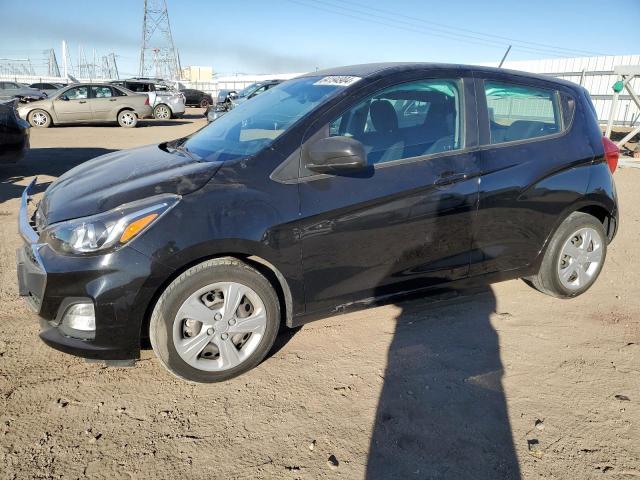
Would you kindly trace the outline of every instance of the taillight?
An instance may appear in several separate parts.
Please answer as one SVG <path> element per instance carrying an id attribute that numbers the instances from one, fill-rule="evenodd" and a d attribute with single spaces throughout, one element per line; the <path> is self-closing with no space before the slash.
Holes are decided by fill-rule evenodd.
<path id="1" fill-rule="evenodd" d="M 150 97 L 146 96 L 144 104 L 146 105 L 150 105 L 149 98 Z"/>
<path id="2" fill-rule="evenodd" d="M 607 137 L 603 137 L 602 141 L 604 149 L 604 155 L 609 167 L 611 173 L 614 173 L 617 167 L 620 153 L 620 151 L 617 145 Z"/>

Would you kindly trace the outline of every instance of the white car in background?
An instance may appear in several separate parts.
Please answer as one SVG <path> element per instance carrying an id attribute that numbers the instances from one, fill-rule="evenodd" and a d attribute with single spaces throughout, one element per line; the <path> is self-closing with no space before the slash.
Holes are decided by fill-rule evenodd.
<path id="1" fill-rule="evenodd" d="M 141 78 L 132 78 L 132 79 L 113 81 L 112 84 L 122 86 L 134 92 L 141 93 L 147 93 L 149 97 L 149 102 L 153 109 L 153 118 L 165 120 L 182 116 L 185 112 L 185 96 L 170 85 L 159 79 Z"/>

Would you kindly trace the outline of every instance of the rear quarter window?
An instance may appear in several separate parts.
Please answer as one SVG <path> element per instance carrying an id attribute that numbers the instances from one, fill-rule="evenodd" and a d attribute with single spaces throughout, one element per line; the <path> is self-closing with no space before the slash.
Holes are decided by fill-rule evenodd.
<path id="1" fill-rule="evenodd" d="M 484 82 L 490 132 L 491 144 L 496 144 L 531 139 L 555 134 L 563 131 L 563 127 L 568 125 L 567 118 L 573 115 L 573 107 L 568 100 L 561 106 L 559 91 L 517 84 L 488 80 Z"/>

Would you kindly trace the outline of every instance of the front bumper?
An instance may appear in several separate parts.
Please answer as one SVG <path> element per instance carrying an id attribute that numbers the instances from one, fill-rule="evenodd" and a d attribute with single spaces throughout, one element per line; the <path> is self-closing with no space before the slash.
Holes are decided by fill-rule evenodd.
<path id="1" fill-rule="evenodd" d="M 102 255 L 82 256 L 61 255 L 46 244 L 38 244 L 38 235 L 29 217 L 27 210 L 31 192 L 35 184 L 35 179 L 23 192 L 19 218 L 19 231 L 26 243 L 17 251 L 17 272 L 20 294 L 40 317 L 41 330 L 40 337 L 46 344 L 60 351 L 87 358 L 103 360 L 129 360 L 139 358 L 141 326 L 157 290 L 172 272 L 129 246 Z M 71 304 L 93 302 L 95 314 L 95 333 L 90 340 L 70 335 L 61 323 L 64 312 Z"/>

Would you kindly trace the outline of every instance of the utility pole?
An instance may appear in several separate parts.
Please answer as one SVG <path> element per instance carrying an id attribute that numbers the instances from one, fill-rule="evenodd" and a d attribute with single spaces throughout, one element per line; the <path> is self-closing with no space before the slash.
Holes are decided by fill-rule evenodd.
<path id="1" fill-rule="evenodd" d="M 181 71 L 179 57 L 172 37 L 166 0 L 144 0 L 144 10 L 141 47 L 140 54 L 139 76 L 143 77 L 154 73 L 158 77 L 173 80 L 179 79 Z"/>

